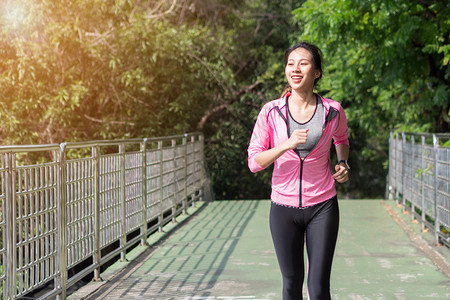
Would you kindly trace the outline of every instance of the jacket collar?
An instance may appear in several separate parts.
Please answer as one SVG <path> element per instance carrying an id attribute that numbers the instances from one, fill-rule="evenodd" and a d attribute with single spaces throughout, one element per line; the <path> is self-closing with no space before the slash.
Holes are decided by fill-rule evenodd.
<path id="1" fill-rule="evenodd" d="M 330 105 L 332 100 L 325 98 L 318 94 L 314 93 L 314 94 L 319 96 L 322 101 L 323 106 L 325 110 L 325 114 L 324 127 L 325 128 L 328 122 L 335 118 L 338 114 L 339 113 L 337 109 Z M 287 104 L 288 98 L 291 94 L 292 93 L 287 93 L 286 95 L 282 97 L 280 102 L 280 106 L 276 106 L 275 108 L 286 123 L 287 124 L 288 123 L 287 118 Z M 282 113 L 281 109 L 284 109 L 284 114 Z"/>
<path id="2" fill-rule="evenodd" d="M 332 106 L 330 104 L 331 99 L 328 99 L 321 96 L 320 94 L 314 93 L 315 95 L 319 96 L 322 101 L 323 104 L 326 111 L 329 111 Z M 292 93 L 288 93 L 280 99 L 282 100 L 280 103 L 280 109 L 282 109 L 286 107 L 287 105 L 288 98 L 291 94 Z"/>

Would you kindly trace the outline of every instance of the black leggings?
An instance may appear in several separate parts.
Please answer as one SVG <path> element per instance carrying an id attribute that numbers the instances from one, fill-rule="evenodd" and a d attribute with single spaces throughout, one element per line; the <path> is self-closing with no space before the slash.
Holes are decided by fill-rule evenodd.
<path id="1" fill-rule="evenodd" d="M 270 213 L 270 226 L 272 237 L 283 279 L 283 300 L 302 299 L 302 289 L 304 278 L 304 243 L 306 235 L 306 244 L 308 259 L 308 293 L 311 300 L 326 299 L 331 299 L 330 294 L 330 279 L 332 262 L 338 233 L 339 221 L 339 211 L 337 197 L 333 197 L 332 199 L 304 209 L 282 206 L 272 202 Z"/>

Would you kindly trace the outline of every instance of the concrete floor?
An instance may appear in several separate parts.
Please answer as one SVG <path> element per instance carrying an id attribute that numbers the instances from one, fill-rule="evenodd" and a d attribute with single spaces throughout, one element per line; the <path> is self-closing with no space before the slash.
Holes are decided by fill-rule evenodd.
<path id="1" fill-rule="evenodd" d="M 156 233 L 149 238 L 150 247 L 140 246 L 127 255 L 129 262 L 118 262 L 102 274 L 104 281 L 90 283 L 72 292 L 67 299 L 255 299 L 281 299 L 281 277 L 270 235 L 268 221 L 270 202 L 266 200 L 245 200 L 239 201 L 220 201 L 205 203 L 198 208 L 187 211 L 195 214 L 188 219 L 180 217 L 181 226 L 169 224 L 166 229 L 169 233 Z M 448 274 L 449 249 L 435 246 L 430 233 L 422 233 L 418 225 L 410 222 L 393 201 L 371 200 L 340 200 L 341 222 L 332 275 L 331 286 L 332 299 L 450 299 L 450 282 Z M 307 299 L 306 286 L 303 297 Z"/>

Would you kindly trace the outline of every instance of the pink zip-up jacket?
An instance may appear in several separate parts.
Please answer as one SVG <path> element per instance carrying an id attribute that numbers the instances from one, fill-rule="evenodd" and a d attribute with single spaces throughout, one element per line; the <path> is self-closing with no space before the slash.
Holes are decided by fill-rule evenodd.
<path id="1" fill-rule="evenodd" d="M 343 108 L 338 102 L 321 97 L 324 109 L 323 132 L 319 142 L 311 152 L 302 160 L 297 153 L 292 150 L 287 151 L 275 161 L 272 177 L 272 187 L 271 200 L 278 204 L 295 207 L 305 207 L 314 205 L 330 199 L 336 195 L 335 185 L 330 163 L 330 150 L 333 139 L 335 146 L 342 144 L 349 145 L 347 121 Z M 266 103 L 261 110 L 256 121 L 248 149 L 248 166 L 253 173 L 264 169 L 254 160 L 257 154 L 276 146 L 288 139 L 287 98 L 291 94 L 288 94 L 282 98 Z"/>

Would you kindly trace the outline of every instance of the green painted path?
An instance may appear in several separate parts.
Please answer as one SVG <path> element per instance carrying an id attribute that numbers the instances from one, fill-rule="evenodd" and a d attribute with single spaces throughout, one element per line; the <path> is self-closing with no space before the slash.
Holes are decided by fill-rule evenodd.
<path id="1" fill-rule="evenodd" d="M 218 201 L 204 204 L 198 209 L 191 208 L 188 212 L 195 214 L 188 219 L 180 218 L 181 225 L 175 227 L 171 223 L 166 229 L 170 234 L 155 234 L 149 239 L 150 247 L 139 246 L 128 255 L 129 263 L 118 262 L 102 274 L 104 281 L 90 283 L 71 294 L 68 299 L 258 299 L 281 299 L 281 279 L 268 227 L 269 201 L 248 200 L 244 201 Z M 421 233 L 417 225 L 410 223 L 408 215 L 402 215 L 400 208 L 396 207 L 393 201 L 369 200 L 340 200 L 341 223 L 332 276 L 332 299 L 450 299 L 450 281 L 448 275 L 449 250 L 444 247 L 435 247 L 430 233 Z M 307 298 L 306 287 L 303 295 Z"/>

